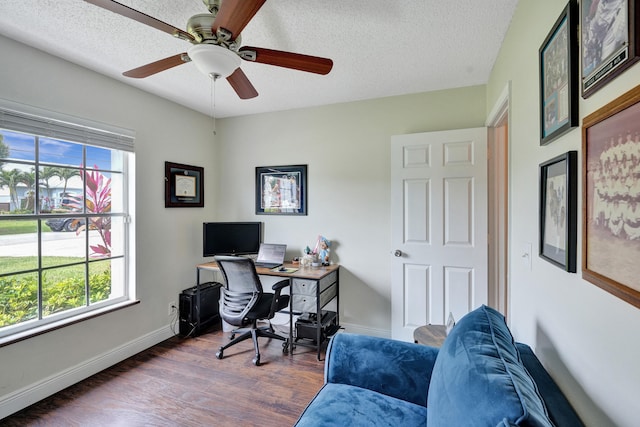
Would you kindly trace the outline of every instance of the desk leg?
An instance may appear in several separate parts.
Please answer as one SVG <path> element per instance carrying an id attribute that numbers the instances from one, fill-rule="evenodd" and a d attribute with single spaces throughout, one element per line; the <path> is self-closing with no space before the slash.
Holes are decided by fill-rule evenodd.
<path id="1" fill-rule="evenodd" d="M 290 319 L 289 324 L 289 354 L 292 355 L 294 347 L 293 334 L 293 293 L 292 280 L 293 279 L 289 278 L 289 294 L 290 298 L 289 305 L 289 315 Z"/>
<path id="2" fill-rule="evenodd" d="M 200 292 L 200 269 L 196 268 L 197 273 L 196 274 L 196 331 L 200 332 L 200 306 L 201 308 L 200 302 L 201 304 L 200 297 L 201 297 Z"/>

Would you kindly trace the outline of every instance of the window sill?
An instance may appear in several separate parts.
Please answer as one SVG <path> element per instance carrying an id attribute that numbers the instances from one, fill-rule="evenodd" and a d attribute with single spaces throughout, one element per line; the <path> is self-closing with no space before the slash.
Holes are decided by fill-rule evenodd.
<path id="1" fill-rule="evenodd" d="M 99 309 L 70 318 L 62 320 L 8 336 L 0 339 L 0 348 L 18 342 L 59 329 L 90 319 L 125 308 L 138 304 L 140 300 L 130 300 Z"/>

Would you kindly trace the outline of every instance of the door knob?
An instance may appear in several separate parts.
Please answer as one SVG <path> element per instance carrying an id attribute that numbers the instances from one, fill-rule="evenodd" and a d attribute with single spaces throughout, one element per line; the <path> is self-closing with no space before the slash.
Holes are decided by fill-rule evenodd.
<path id="1" fill-rule="evenodd" d="M 401 250 L 397 249 L 396 249 L 394 253 L 394 256 L 397 257 L 402 257 L 403 254 Z"/>

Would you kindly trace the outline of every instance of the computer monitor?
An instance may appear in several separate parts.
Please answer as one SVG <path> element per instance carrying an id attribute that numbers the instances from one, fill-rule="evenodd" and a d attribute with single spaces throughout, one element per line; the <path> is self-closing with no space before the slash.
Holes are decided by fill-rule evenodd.
<path id="1" fill-rule="evenodd" d="M 217 255 L 238 255 L 257 254 L 260 246 L 262 233 L 261 234 L 262 222 L 205 222 L 203 225 L 203 257 L 211 257 Z"/>

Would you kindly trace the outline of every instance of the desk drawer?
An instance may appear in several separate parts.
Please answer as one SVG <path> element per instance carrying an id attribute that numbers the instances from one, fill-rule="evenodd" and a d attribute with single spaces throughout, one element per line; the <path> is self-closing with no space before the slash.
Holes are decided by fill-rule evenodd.
<path id="1" fill-rule="evenodd" d="M 294 278 L 292 285 L 292 293 L 302 295 L 317 295 L 318 285 L 321 293 L 334 283 L 337 279 L 337 272 L 333 272 L 320 280 L 321 281 L 310 279 L 304 279 Z"/>
<path id="2" fill-rule="evenodd" d="M 299 294 L 294 293 L 292 297 L 293 310 L 296 312 L 303 312 L 316 313 L 317 309 L 317 297 L 315 293 L 313 295 Z M 321 308 L 323 307 L 337 295 L 337 283 L 332 283 L 319 295 Z"/>
<path id="3" fill-rule="evenodd" d="M 307 295 L 298 295 L 294 294 L 292 298 L 293 311 L 297 313 L 297 312 L 301 312 L 316 313 L 316 298 L 314 294 L 313 296 Z"/>

